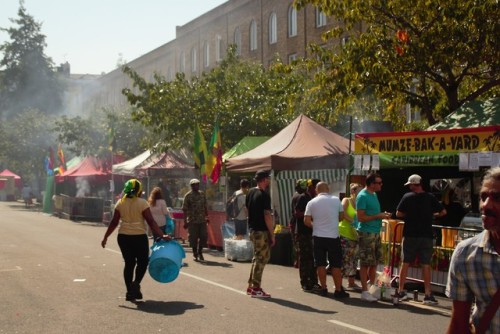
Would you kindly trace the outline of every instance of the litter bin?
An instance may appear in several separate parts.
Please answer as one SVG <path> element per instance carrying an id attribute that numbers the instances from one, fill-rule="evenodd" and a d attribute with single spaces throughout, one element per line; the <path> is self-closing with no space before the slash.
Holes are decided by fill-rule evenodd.
<path id="1" fill-rule="evenodd" d="M 291 234 L 289 233 L 280 233 L 275 235 L 275 245 L 271 249 L 271 254 L 270 263 L 275 264 L 287 266 L 293 266 L 292 255 L 293 250 Z"/>

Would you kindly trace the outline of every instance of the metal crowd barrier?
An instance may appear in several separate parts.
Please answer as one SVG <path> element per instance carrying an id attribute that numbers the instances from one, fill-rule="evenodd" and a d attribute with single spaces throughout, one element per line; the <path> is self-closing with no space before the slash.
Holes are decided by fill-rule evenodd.
<path id="1" fill-rule="evenodd" d="M 474 236 L 483 231 L 471 228 L 451 227 L 437 225 L 433 225 L 434 237 L 434 251 L 431 260 L 431 285 L 439 292 L 444 293 L 447 281 L 449 266 L 452 254 L 457 244 L 461 241 Z M 391 275 L 391 282 L 394 283 L 399 279 L 400 268 L 402 264 L 401 257 L 401 246 L 404 222 L 396 220 L 385 220 L 382 227 L 381 238 L 384 249 L 384 262 L 381 269 L 388 264 Z M 418 259 L 409 266 L 406 282 L 423 283 L 422 276 L 422 271 Z"/>

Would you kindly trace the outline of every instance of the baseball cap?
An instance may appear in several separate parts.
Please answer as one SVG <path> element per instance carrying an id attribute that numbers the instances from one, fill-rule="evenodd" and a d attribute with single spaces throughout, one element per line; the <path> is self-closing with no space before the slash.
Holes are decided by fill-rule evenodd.
<path id="1" fill-rule="evenodd" d="M 404 185 L 406 186 L 412 184 L 417 185 L 421 183 L 421 176 L 417 175 L 418 174 L 414 174 L 409 177 L 407 182 Z"/>
<path id="2" fill-rule="evenodd" d="M 255 175 L 255 179 L 257 180 L 265 178 L 270 177 L 270 172 L 266 170 L 260 170 L 258 171 L 257 171 Z"/>
<path id="3" fill-rule="evenodd" d="M 191 179 L 189 183 L 191 185 L 200 183 L 201 182 L 197 179 Z"/>

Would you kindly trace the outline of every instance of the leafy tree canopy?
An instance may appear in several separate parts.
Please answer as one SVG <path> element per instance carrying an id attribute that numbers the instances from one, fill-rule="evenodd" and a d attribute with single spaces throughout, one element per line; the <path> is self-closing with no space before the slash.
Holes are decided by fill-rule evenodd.
<path id="1" fill-rule="evenodd" d="M 498 95 L 500 80 L 498 32 L 500 28 L 500 8 L 497 0 L 430 1 L 426 0 L 409 1 L 399 0 L 295 0 L 295 4 L 300 8 L 308 4 L 316 6 L 333 19 L 337 19 L 342 24 L 325 34 L 325 39 L 348 37 L 348 41 L 342 48 L 337 47 L 314 47 L 324 68 L 315 75 L 322 89 L 319 93 L 323 100 L 335 100 L 338 108 L 345 110 L 370 94 L 381 100 L 387 117 L 395 122 L 399 119 L 398 108 L 408 103 L 412 106 L 418 108 L 430 124 L 461 106 L 464 102 Z"/>
<path id="2" fill-rule="evenodd" d="M 18 12 L 18 18 L 9 20 L 18 27 L 0 28 L 9 34 L 10 40 L 0 46 L 0 51 L 3 55 L 0 64 L 1 73 L 0 78 L 0 118 L 7 118 L 29 109 L 37 109 L 46 114 L 55 114 L 60 111 L 62 103 L 62 87 L 54 70 L 52 60 L 43 53 L 46 46 L 45 37 L 41 32 L 41 24 L 36 22 L 32 16 L 27 13 L 21 0 Z"/>
<path id="3" fill-rule="evenodd" d="M 134 89 L 124 89 L 123 91 L 130 103 L 138 108 L 133 114 L 133 118 L 150 128 L 156 136 L 159 150 L 164 150 L 190 145 L 196 125 L 200 125 L 206 140 L 210 138 L 216 119 L 219 122 L 225 148 L 230 147 L 239 141 L 243 136 L 250 135 L 260 136 L 276 134 L 302 111 L 307 112 L 306 108 L 298 102 L 311 81 L 302 72 L 292 71 L 290 67 L 283 64 L 278 60 L 266 70 L 261 65 L 241 60 L 236 55 L 233 47 L 230 47 L 225 58 L 218 67 L 188 81 L 182 73 L 177 74 L 175 80 L 169 82 L 156 74 L 154 83 L 149 83 L 128 66 L 123 71 L 133 79 Z"/>

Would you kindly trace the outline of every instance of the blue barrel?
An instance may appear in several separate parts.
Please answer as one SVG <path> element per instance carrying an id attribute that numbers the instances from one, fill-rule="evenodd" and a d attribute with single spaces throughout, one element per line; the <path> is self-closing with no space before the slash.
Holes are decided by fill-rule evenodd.
<path id="1" fill-rule="evenodd" d="M 185 252 L 182 246 L 176 240 L 165 241 L 161 241 L 155 242 L 151 248 L 152 251 L 149 260 L 149 265 L 148 270 L 151 277 L 155 280 L 161 283 L 168 283 L 173 281 L 178 277 L 180 269 L 182 266 L 182 259 L 185 258 Z"/>

